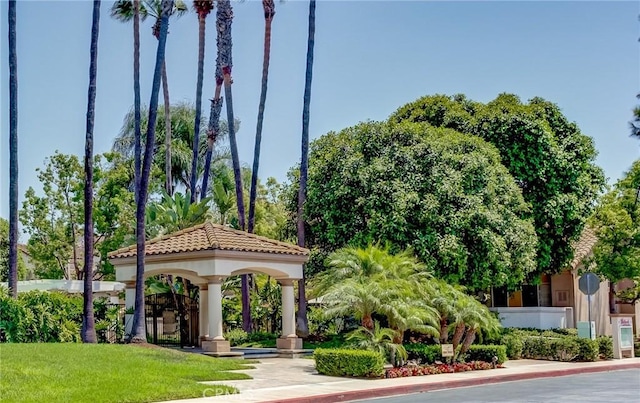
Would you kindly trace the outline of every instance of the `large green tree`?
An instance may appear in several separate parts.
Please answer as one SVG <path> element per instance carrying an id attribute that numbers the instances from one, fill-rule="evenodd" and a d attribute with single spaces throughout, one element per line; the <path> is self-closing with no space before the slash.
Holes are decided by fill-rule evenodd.
<path id="1" fill-rule="evenodd" d="M 500 162 L 499 152 L 494 147 L 478 137 L 461 134 L 449 129 L 437 129 L 425 124 L 408 123 L 396 124 L 369 122 L 323 136 L 312 143 L 309 161 L 308 195 L 304 212 L 308 233 L 308 246 L 325 251 L 333 251 L 345 245 L 363 246 L 371 242 L 389 241 L 396 250 L 413 248 L 422 261 L 437 274 L 454 283 L 461 283 L 474 290 L 503 285 L 514 287 L 521 283 L 535 267 L 535 232 L 530 219 L 525 218 L 528 208 L 514 179 Z"/>
<path id="2" fill-rule="evenodd" d="M 0 282 L 5 282 L 8 280 L 9 270 L 9 222 L 3 218 L 0 218 Z M 17 280 L 23 280 L 27 279 L 27 269 L 21 255 L 18 253 L 18 261 Z"/>
<path id="3" fill-rule="evenodd" d="M 628 171 L 601 200 L 590 220 L 590 225 L 593 227 L 598 240 L 593 250 L 595 265 L 595 270 L 613 283 L 626 278 L 640 281 L 640 160 L 636 160 Z M 640 298 L 629 293 L 626 299 L 631 300 Z"/>
<path id="4" fill-rule="evenodd" d="M 516 95 L 502 94 L 487 104 L 467 100 L 463 95 L 449 96 L 440 95 L 423 97 L 398 109 L 390 118 L 390 122 L 426 122 L 434 126 L 454 129 L 463 133 L 479 136 L 492 144 L 499 150 L 501 160 L 515 179 L 531 209 L 529 217 L 533 218 L 538 239 L 537 258 L 537 272 L 557 272 L 566 267 L 573 255 L 572 243 L 579 238 L 587 218 L 592 213 L 595 200 L 604 187 L 604 173 L 594 162 L 597 153 L 591 138 L 582 134 L 577 125 L 566 118 L 557 106 L 541 98 L 534 98 L 527 103 L 522 103 Z"/>
<path id="5" fill-rule="evenodd" d="M 77 156 L 56 153 L 47 159 L 45 167 L 38 169 L 38 177 L 43 188 L 43 194 L 38 195 L 32 187 L 27 190 L 20 216 L 24 229 L 30 236 L 27 247 L 35 267 L 35 274 L 41 278 L 84 278 L 84 265 L 80 250 L 80 235 L 84 227 L 84 171 Z M 134 194 L 129 188 L 133 178 L 133 169 L 130 161 L 125 161 L 120 154 L 112 153 L 95 156 L 93 171 L 94 185 L 93 218 L 94 245 L 99 257 L 93 279 L 113 279 L 114 271 L 107 257 L 108 253 L 132 241 L 134 214 Z"/>

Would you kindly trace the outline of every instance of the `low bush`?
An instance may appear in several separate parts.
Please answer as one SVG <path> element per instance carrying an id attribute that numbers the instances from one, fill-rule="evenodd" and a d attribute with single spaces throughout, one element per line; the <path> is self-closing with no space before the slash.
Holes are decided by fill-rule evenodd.
<path id="1" fill-rule="evenodd" d="M 504 335 L 500 341 L 500 344 L 505 346 L 506 350 L 506 354 L 508 359 L 520 359 L 522 355 L 522 351 L 524 346 L 524 343 L 521 335 L 513 333 L 515 334 L 510 334 Z"/>
<path id="2" fill-rule="evenodd" d="M 493 357 L 497 357 L 497 363 L 501 364 L 507 361 L 507 352 L 506 346 L 502 345 L 471 345 L 466 353 L 466 361 L 477 361 L 492 362 Z"/>
<path id="3" fill-rule="evenodd" d="M 609 336 L 601 336 L 596 339 L 598 344 L 599 354 L 601 359 L 613 359 L 613 339 Z"/>
<path id="4" fill-rule="evenodd" d="M 404 345 L 408 355 L 408 360 L 415 360 L 422 364 L 431 364 L 437 361 L 444 361 L 444 360 L 441 354 L 441 345 L 428 345 L 420 343 L 411 343 Z"/>
<path id="5" fill-rule="evenodd" d="M 536 336 L 524 337 L 524 344 L 522 354 L 523 358 L 552 360 L 559 361 L 597 361 L 599 353 L 599 345 L 597 341 L 571 336 L 548 337 Z"/>
<path id="6" fill-rule="evenodd" d="M 80 342 L 80 329 L 82 322 L 82 297 L 55 292 L 49 292 L 33 291 L 20 293 L 17 300 L 10 297 L 4 287 L 0 293 L 0 341 L 24 343 L 37 342 Z"/>
<path id="7" fill-rule="evenodd" d="M 361 350 L 337 349 L 323 349 L 319 348 L 314 351 L 314 357 L 317 371 L 321 374 L 332 376 L 363 377 L 381 377 L 384 373 L 384 359 L 380 353 L 371 351 Z"/>
<path id="8" fill-rule="evenodd" d="M 225 339 L 229 341 L 231 346 L 238 346 L 246 342 L 248 337 L 248 334 L 242 329 L 230 329 L 232 330 L 227 331 L 225 335 Z"/>

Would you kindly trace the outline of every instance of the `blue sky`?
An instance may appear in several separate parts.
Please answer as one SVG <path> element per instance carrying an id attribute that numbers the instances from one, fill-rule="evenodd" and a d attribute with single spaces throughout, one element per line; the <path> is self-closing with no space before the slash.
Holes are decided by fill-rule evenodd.
<path id="1" fill-rule="evenodd" d="M 384 120 L 398 107 L 423 95 L 464 93 L 471 99 L 486 102 L 502 92 L 514 93 L 526 100 L 538 95 L 558 104 L 569 119 L 576 122 L 584 133 L 594 138 L 599 154 L 597 162 L 614 181 L 640 156 L 640 142 L 629 137 L 628 123 L 640 88 L 639 1 L 619 2 L 540 2 L 318 1 L 317 9 L 316 43 L 310 131 L 312 138 L 367 120 Z M 83 154 L 92 5 L 88 1 L 18 1 L 19 132 L 20 198 L 29 186 L 40 189 L 35 170 L 55 151 Z M 290 0 L 276 3 L 268 94 L 265 119 L 260 177 L 285 178 L 287 170 L 299 160 L 302 104 L 306 50 L 308 2 Z M 95 153 L 108 151 L 132 102 L 132 26 L 112 20 L 108 14 L 112 1 L 103 2 L 100 28 L 95 137 Z M 238 137 L 240 159 L 251 164 L 261 74 L 263 22 L 261 2 L 253 0 L 234 4 L 234 109 L 242 124 Z M 195 100 L 197 48 L 197 17 L 191 13 L 171 23 L 167 49 L 167 64 L 172 102 Z M 8 218 L 8 82 L 6 1 L 0 1 L 1 125 L 0 216 Z M 149 19 L 142 27 L 142 100 L 148 104 L 156 44 Z M 205 106 L 212 95 L 215 52 L 214 18 L 210 16 L 208 22 L 204 93 Z"/>

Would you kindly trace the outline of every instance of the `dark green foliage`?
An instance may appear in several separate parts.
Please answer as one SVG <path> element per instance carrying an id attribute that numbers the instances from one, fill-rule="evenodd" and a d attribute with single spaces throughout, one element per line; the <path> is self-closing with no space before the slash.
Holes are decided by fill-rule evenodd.
<path id="1" fill-rule="evenodd" d="M 502 337 L 500 344 L 504 345 L 506 349 L 506 354 L 509 359 L 520 359 L 522 355 L 522 351 L 524 346 L 524 343 L 521 336 L 517 334 L 507 334 Z"/>
<path id="2" fill-rule="evenodd" d="M 596 340 L 598 344 L 599 355 L 601 359 L 613 359 L 613 342 L 612 337 L 608 336 L 599 336 Z"/>
<path id="3" fill-rule="evenodd" d="M 441 345 L 428 345 L 420 343 L 413 343 L 409 344 L 405 344 L 405 348 L 408 354 L 408 360 L 418 360 L 422 364 L 431 364 L 437 361 L 445 362 L 445 360 L 441 354 Z"/>
<path id="4" fill-rule="evenodd" d="M 508 359 L 506 346 L 500 345 L 471 345 L 466 353 L 466 361 L 483 361 L 491 363 L 493 359 L 493 357 L 497 357 L 497 363 L 500 364 L 504 363 Z"/>
<path id="5" fill-rule="evenodd" d="M 522 282 L 535 267 L 535 234 L 531 221 L 525 218 L 529 210 L 515 181 L 502 164 L 497 150 L 482 139 L 423 124 L 406 123 L 398 125 L 369 122 L 323 136 L 312 143 L 309 164 L 308 195 L 305 207 L 305 220 L 308 226 L 307 245 L 327 251 L 333 251 L 346 245 L 363 247 L 373 242 L 389 242 L 393 253 L 411 247 L 424 263 L 449 281 L 466 285 L 472 290 L 502 285 L 514 286 Z"/>
<path id="6" fill-rule="evenodd" d="M 560 336 L 556 338 L 536 336 L 524 337 L 524 345 L 522 353 L 522 358 L 537 359 L 544 359 L 558 361 L 597 361 L 599 353 L 599 345 L 597 341 L 571 336 Z"/>
<path id="7" fill-rule="evenodd" d="M 83 302 L 81 296 L 70 296 L 61 293 L 33 291 L 19 294 L 18 300 L 11 299 L 5 289 L 0 289 L 0 340 L 10 342 L 80 342 L 80 326 L 82 322 L 82 306 Z"/>
<path id="8" fill-rule="evenodd" d="M 425 122 L 437 127 L 450 128 L 465 133 L 480 136 L 498 148 L 502 161 L 521 188 L 525 199 L 532 208 L 530 216 L 533 218 L 538 239 L 537 260 L 537 272 L 557 272 L 568 264 L 573 254 L 572 243 L 578 239 L 583 229 L 586 219 L 592 212 L 595 200 L 605 183 L 603 172 L 594 162 L 597 153 L 592 139 L 582 134 L 576 124 L 568 121 L 557 106 L 540 98 L 535 98 L 523 105 L 516 95 L 502 94 L 487 104 L 467 100 L 464 95 L 448 96 L 440 95 L 423 97 L 398 109 L 390 118 L 390 122 Z"/>
<path id="9" fill-rule="evenodd" d="M 380 353 L 371 351 L 361 350 L 337 349 L 316 349 L 314 352 L 314 357 L 316 364 L 316 368 L 319 373 L 324 375 L 335 376 L 362 377 L 381 377 L 384 373 L 384 359 Z"/>

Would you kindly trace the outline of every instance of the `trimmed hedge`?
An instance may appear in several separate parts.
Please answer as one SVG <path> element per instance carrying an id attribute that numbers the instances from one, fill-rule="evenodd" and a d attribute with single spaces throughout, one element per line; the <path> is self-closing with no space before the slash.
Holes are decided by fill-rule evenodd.
<path id="1" fill-rule="evenodd" d="M 314 357 L 317 371 L 321 374 L 332 376 L 365 377 L 380 377 L 384 375 L 384 358 L 377 352 L 362 350 L 338 349 L 325 349 L 319 348 L 314 351 Z"/>
<path id="2" fill-rule="evenodd" d="M 573 336 L 555 337 L 556 338 L 537 336 L 524 337 L 524 344 L 522 354 L 523 358 L 552 360 L 559 361 L 597 361 L 599 354 L 599 345 L 597 341 Z"/>
<path id="3" fill-rule="evenodd" d="M 507 334 L 502 337 L 500 344 L 506 346 L 506 354 L 509 359 L 520 359 L 522 356 L 522 351 L 524 346 L 524 342 L 520 336 L 516 334 Z"/>
<path id="4" fill-rule="evenodd" d="M 595 340 L 598 342 L 599 352 L 600 358 L 605 359 L 613 359 L 613 346 L 612 337 L 608 336 L 600 336 Z"/>
<path id="5" fill-rule="evenodd" d="M 506 346 L 502 345 L 471 345 L 466 353 L 466 361 L 483 361 L 491 363 L 493 358 L 493 357 L 497 357 L 497 363 L 501 364 L 507 361 L 507 350 Z"/>
<path id="6" fill-rule="evenodd" d="M 410 344 L 405 344 L 404 346 L 408 354 L 408 360 L 418 360 L 422 364 L 431 364 L 437 361 L 445 362 L 441 354 L 441 345 L 428 345 L 420 343 L 412 343 Z"/>

